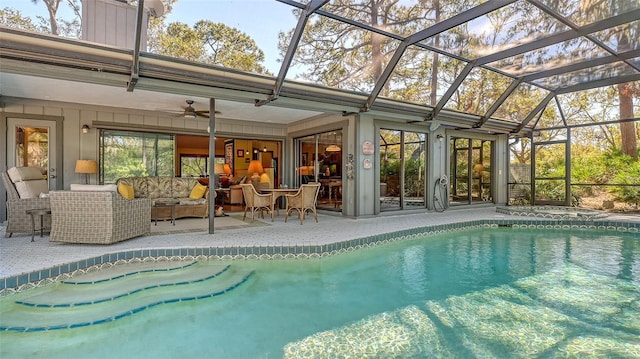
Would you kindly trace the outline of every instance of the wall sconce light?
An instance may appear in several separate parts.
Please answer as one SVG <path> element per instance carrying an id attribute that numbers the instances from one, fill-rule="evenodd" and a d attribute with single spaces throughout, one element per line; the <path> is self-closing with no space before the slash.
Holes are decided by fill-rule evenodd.
<path id="1" fill-rule="evenodd" d="M 436 137 L 441 143 L 444 139 L 444 136 L 440 134 L 439 133 Z"/>
<path id="2" fill-rule="evenodd" d="M 263 148 L 263 152 L 267 152 L 267 149 L 266 144 Z"/>
<path id="3" fill-rule="evenodd" d="M 81 129 L 83 134 L 88 134 L 90 130 L 90 127 L 86 124 L 84 124 Z"/>

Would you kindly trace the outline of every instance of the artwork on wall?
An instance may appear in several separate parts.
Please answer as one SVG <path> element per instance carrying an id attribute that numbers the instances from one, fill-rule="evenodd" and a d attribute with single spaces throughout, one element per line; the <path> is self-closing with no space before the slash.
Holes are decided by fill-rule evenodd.
<path id="1" fill-rule="evenodd" d="M 237 149 L 237 157 L 244 157 L 245 154 L 243 149 L 239 149 L 238 151 Z"/>
<path id="2" fill-rule="evenodd" d="M 234 159 L 233 155 L 234 149 L 234 145 L 232 141 L 230 141 L 225 143 L 225 163 L 229 165 L 233 174 L 234 168 L 234 163 L 233 159 Z"/>
<path id="3" fill-rule="evenodd" d="M 306 166 L 309 164 L 308 161 L 308 153 L 302 153 L 301 161 L 301 165 Z"/>

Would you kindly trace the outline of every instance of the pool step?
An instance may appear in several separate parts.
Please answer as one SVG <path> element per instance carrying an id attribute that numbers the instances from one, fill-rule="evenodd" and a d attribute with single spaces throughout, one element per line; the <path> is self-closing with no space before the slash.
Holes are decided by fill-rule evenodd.
<path id="1" fill-rule="evenodd" d="M 75 276 L 67 280 L 62 281 L 62 283 L 73 284 L 92 284 L 121 278 L 144 273 L 157 272 L 166 272 L 178 270 L 196 265 L 196 261 L 181 262 L 165 261 L 152 261 L 148 262 L 141 262 L 125 263 L 116 265 L 80 275 Z"/>
<path id="2" fill-rule="evenodd" d="M 229 292 L 246 282 L 254 273 L 250 270 L 237 271 L 228 266 L 212 265 L 195 266 L 196 265 L 175 271 L 165 272 L 161 275 L 157 272 L 139 274 L 141 279 L 133 278 L 136 283 L 132 287 L 122 279 L 86 285 L 59 284 L 46 293 L 27 298 L 2 307 L 0 313 L 0 331 L 10 331 L 29 332 L 75 328 L 106 323 L 120 319 L 159 305 L 212 298 Z M 72 287 L 75 292 L 66 300 L 60 293 Z M 77 301 L 81 293 L 74 290 L 81 287 L 86 292 L 81 301 Z M 114 297 L 99 295 L 102 289 L 109 290 Z M 202 271 L 198 277 L 192 268 L 198 268 Z M 118 284 L 122 287 L 126 290 L 114 291 Z M 149 279 L 145 287 L 142 282 Z M 94 302 L 88 302 L 91 297 Z M 132 280 L 128 277 L 127 282 Z"/>
<path id="3" fill-rule="evenodd" d="M 217 277 L 229 269 L 230 265 L 205 266 L 191 265 L 169 271 L 147 271 L 129 275 L 120 275 L 114 279 L 91 282 L 84 281 L 85 278 L 78 277 L 78 280 L 73 282 L 67 281 L 57 285 L 49 291 L 16 301 L 19 304 L 35 307 L 74 307 L 95 304 L 115 300 L 141 292 L 161 287 L 178 286 L 184 286 Z M 84 283 L 82 284 L 70 284 L 72 283 Z"/>

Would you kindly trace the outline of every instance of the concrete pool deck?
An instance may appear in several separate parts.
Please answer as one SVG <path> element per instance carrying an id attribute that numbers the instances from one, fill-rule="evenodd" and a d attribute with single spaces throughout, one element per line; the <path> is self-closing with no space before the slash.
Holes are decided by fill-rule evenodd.
<path id="1" fill-rule="evenodd" d="M 415 228 L 466 222 L 476 220 L 529 220 L 545 222 L 545 219 L 532 217 L 509 215 L 496 212 L 495 205 L 482 207 L 449 209 L 443 212 L 433 212 L 410 214 L 404 212 L 388 213 L 374 217 L 353 219 L 331 214 L 319 213 L 319 224 L 311 217 L 306 217 L 302 226 L 296 216 L 285 223 L 283 213 L 276 217 L 272 223 L 269 219 L 257 219 L 255 224 L 243 223 L 238 219 L 216 218 L 216 228 L 220 225 L 213 235 L 206 233 L 207 220 L 178 220 L 176 226 L 172 227 L 169 222 L 159 223 L 157 227 L 152 225 L 152 234 L 109 245 L 94 245 L 59 243 L 49 242 L 48 234 L 31 242 L 31 234 L 15 233 L 11 238 L 5 238 L 5 226 L 0 227 L 0 278 L 5 278 L 102 255 L 126 251 L 177 248 L 238 247 L 253 247 L 260 246 L 279 247 L 326 245 L 344 241 Z M 628 213 L 611 213 L 606 217 L 593 220 L 593 223 L 604 222 L 626 222 L 640 225 L 640 214 Z M 182 229 L 187 231 L 182 233 L 171 233 Z M 232 217 L 238 217 L 236 212 Z"/>

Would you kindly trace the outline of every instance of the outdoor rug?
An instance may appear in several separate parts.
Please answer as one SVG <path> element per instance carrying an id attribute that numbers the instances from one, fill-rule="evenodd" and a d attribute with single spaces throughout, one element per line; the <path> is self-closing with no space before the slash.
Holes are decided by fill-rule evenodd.
<path id="1" fill-rule="evenodd" d="M 151 231 L 150 235 L 170 234 L 175 233 L 202 232 L 208 232 L 209 218 L 182 218 L 175 221 L 175 226 L 172 225 L 170 221 L 158 221 L 156 226 L 154 221 L 151 225 Z M 270 226 L 270 224 L 257 219 L 252 223 L 250 217 L 243 221 L 242 218 L 242 214 L 231 214 L 221 217 L 215 217 L 214 224 L 214 230 L 223 230 L 265 226 Z"/>

